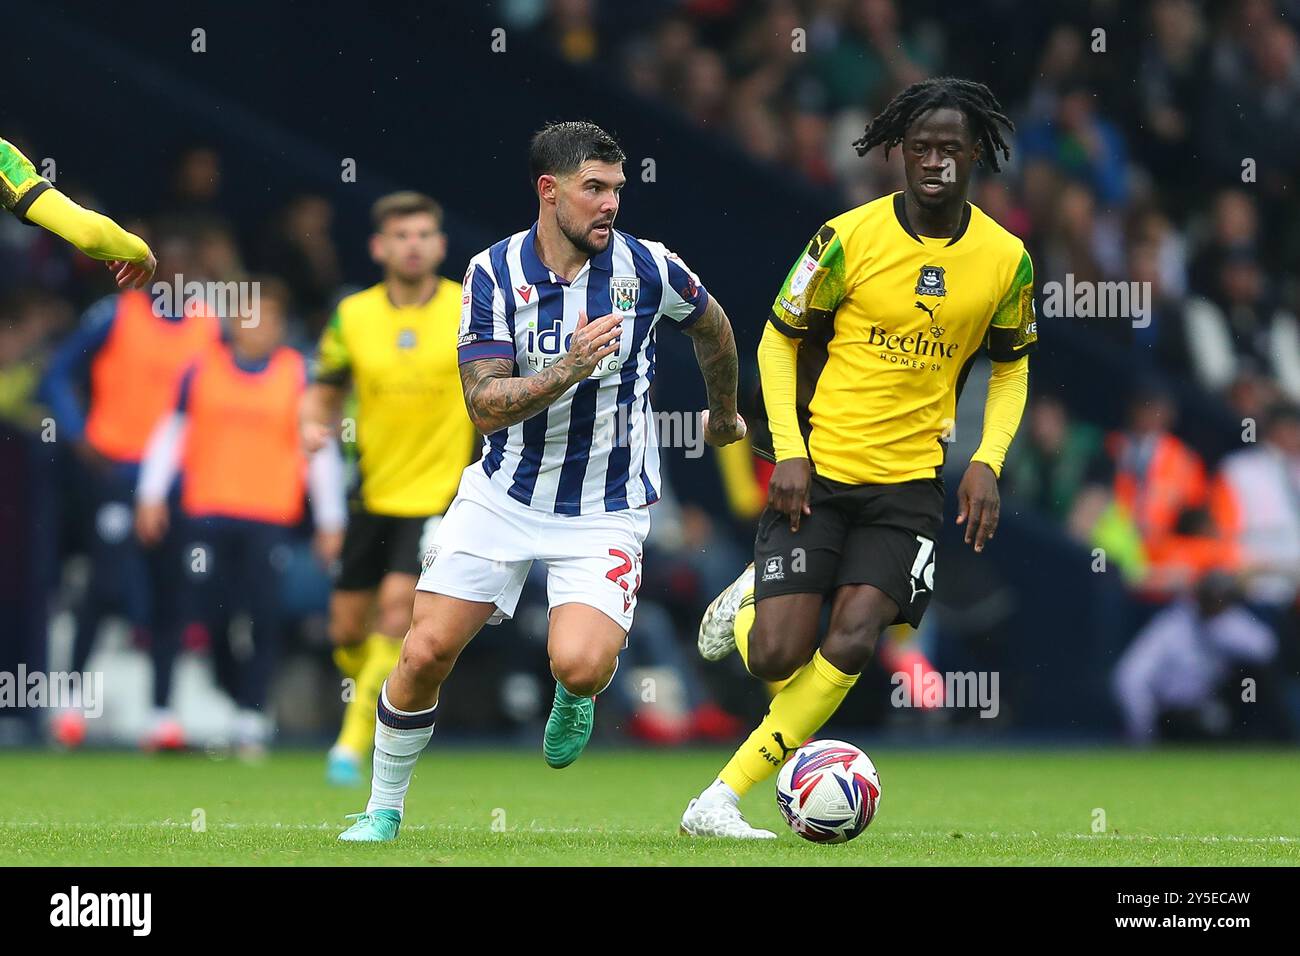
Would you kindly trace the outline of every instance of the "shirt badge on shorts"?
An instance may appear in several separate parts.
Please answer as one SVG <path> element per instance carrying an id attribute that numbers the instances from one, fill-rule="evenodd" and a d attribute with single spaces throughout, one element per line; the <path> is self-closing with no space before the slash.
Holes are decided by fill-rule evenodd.
<path id="1" fill-rule="evenodd" d="M 767 582 L 777 580 L 784 580 L 783 556 L 773 556 L 766 559 L 764 566 L 762 581 Z"/>
<path id="2" fill-rule="evenodd" d="M 639 278 L 635 276 L 629 277 L 616 277 L 610 278 L 610 292 L 613 309 L 618 312 L 634 312 L 639 294 Z"/>
<path id="3" fill-rule="evenodd" d="M 423 553 L 421 565 L 422 572 L 427 571 L 439 555 L 440 549 L 440 545 L 432 545 Z"/>

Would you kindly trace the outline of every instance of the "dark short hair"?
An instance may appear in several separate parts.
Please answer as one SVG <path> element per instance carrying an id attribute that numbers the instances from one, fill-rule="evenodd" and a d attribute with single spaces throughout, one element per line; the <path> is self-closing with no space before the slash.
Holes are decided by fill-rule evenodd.
<path id="1" fill-rule="evenodd" d="M 1282 399 L 1275 402 L 1266 409 L 1263 416 L 1264 431 L 1269 431 L 1279 425 L 1300 423 L 1300 406 L 1286 399 Z"/>
<path id="2" fill-rule="evenodd" d="M 288 284 L 276 276 L 265 274 L 259 274 L 252 277 L 253 281 L 258 282 L 258 290 L 259 300 L 270 300 L 279 305 L 284 318 L 287 321 L 292 308 L 292 295 Z"/>
<path id="3" fill-rule="evenodd" d="M 425 194 L 410 190 L 391 193 L 380 198 L 372 205 L 371 216 L 374 230 L 379 233 L 390 218 L 405 216 L 421 213 L 428 213 L 434 217 L 440 228 L 443 220 L 443 210 L 439 203 Z"/>
<path id="4" fill-rule="evenodd" d="M 548 124 L 533 135 L 529 147 L 529 161 L 531 184 L 535 189 L 539 177 L 546 174 L 558 176 L 574 172 L 586 162 L 593 160 L 613 164 L 623 164 L 627 156 L 613 137 L 595 124 L 585 121 L 562 121 Z"/>

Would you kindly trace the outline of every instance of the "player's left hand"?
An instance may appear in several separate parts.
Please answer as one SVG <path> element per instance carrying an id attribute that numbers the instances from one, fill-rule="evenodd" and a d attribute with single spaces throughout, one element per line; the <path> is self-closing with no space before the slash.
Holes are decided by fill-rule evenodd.
<path id="1" fill-rule="evenodd" d="M 738 413 L 729 419 L 720 416 L 713 418 L 708 410 L 703 410 L 701 414 L 701 421 L 705 443 L 711 446 L 720 447 L 733 443 L 745 437 L 747 430 L 747 426 L 742 416 Z"/>
<path id="2" fill-rule="evenodd" d="M 1000 498 L 997 486 L 997 479 L 990 465 L 980 461 L 971 461 L 958 489 L 959 513 L 955 521 L 959 525 L 965 524 L 965 544 L 974 543 L 974 551 L 978 553 L 983 550 L 986 541 L 991 540 L 998 524 L 1000 509 Z"/>
<path id="3" fill-rule="evenodd" d="M 150 252 L 145 260 L 137 263 L 131 263 L 115 261 L 106 262 L 106 266 L 115 273 L 115 280 L 119 288 L 124 290 L 144 288 L 155 273 L 157 265 L 154 255 Z"/>

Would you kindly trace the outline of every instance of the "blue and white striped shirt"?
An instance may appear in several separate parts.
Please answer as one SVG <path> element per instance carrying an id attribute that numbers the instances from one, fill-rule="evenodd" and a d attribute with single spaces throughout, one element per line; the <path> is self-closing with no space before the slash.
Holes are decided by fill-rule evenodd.
<path id="1" fill-rule="evenodd" d="M 536 223 L 531 229 L 500 241 L 472 258 L 465 277 L 459 343 L 460 363 L 490 358 L 511 358 L 516 376 L 530 376 L 555 363 L 566 351 L 582 310 L 592 321 L 615 310 L 625 315 L 619 350 L 602 361 L 592 375 L 568 389 L 542 413 L 486 436 L 482 460 L 474 465 L 516 500 L 540 510 L 568 515 L 624 510 L 651 504 L 659 498 L 659 457 L 649 393 L 655 370 L 655 324 L 664 316 L 686 328 L 703 314 L 709 294 L 685 264 L 659 243 L 640 240 L 615 229 L 606 249 L 583 266 L 572 282 L 566 282 L 543 265 L 535 252 Z"/>

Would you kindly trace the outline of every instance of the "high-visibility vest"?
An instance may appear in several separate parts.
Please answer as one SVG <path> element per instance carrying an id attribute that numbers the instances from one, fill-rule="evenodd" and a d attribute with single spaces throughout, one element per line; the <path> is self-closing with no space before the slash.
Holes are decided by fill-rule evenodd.
<path id="1" fill-rule="evenodd" d="M 1173 531 L 1180 515 L 1186 509 L 1206 506 L 1208 490 L 1205 470 L 1200 458 L 1177 438 L 1168 434 L 1158 436 L 1145 460 L 1132 461 L 1129 453 L 1133 440 L 1125 434 L 1115 434 L 1108 440 L 1117 465 L 1114 489 L 1116 498 L 1127 510 L 1137 525 L 1144 541 L 1148 544 Z"/>
<path id="2" fill-rule="evenodd" d="M 150 298 L 144 291 L 132 290 L 118 295 L 116 313 L 107 339 L 91 365 L 89 409 L 85 437 L 98 453 L 119 461 L 139 462 L 156 423 L 174 407 L 181 378 L 186 370 L 219 337 L 219 323 L 207 314 L 188 314 L 175 321 L 154 315 Z"/>
<path id="3" fill-rule="evenodd" d="M 240 370 L 228 345 L 217 345 L 197 363 L 190 383 L 183 459 L 182 509 L 190 516 L 222 516 L 285 525 L 295 524 L 302 518 L 306 460 L 299 443 L 297 408 L 305 383 L 305 365 L 299 353 L 287 347 L 278 347 L 260 373 Z"/>

